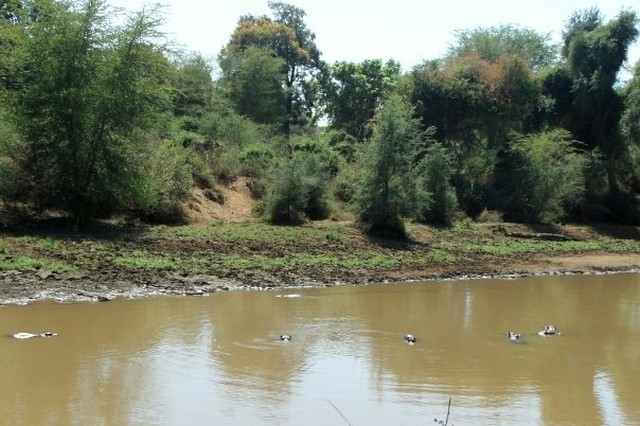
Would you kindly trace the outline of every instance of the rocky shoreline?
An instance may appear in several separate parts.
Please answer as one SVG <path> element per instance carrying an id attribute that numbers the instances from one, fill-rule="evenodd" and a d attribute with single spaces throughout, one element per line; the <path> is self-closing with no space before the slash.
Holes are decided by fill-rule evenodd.
<path id="1" fill-rule="evenodd" d="M 512 279 L 531 276 L 554 275 L 640 273 L 640 255 L 627 255 L 603 254 L 560 258 L 539 258 L 534 261 L 498 268 L 489 265 L 442 268 L 431 270 L 406 270 L 402 269 L 369 271 L 339 269 L 306 271 L 300 274 L 288 272 L 278 273 L 269 273 L 262 271 L 248 271 L 221 276 L 180 272 L 134 271 L 119 270 L 65 273 L 56 271 L 37 269 L 18 271 L 0 271 L 0 305 L 22 305 L 42 301 L 53 301 L 61 303 L 80 302 L 104 302 L 119 298 L 139 298 L 164 295 L 181 296 L 201 296 L 223 291 L 244 290 L 272 290 L 298 288 L 327 287 L 337 285 L 356 285 L 389 282 L 489 279 Z"/>

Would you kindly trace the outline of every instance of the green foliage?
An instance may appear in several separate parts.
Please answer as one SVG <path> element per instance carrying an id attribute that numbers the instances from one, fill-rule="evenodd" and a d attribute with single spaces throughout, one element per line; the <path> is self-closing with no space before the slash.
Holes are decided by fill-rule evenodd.
<path id="1" fill-rule="evenodd" d="M 492 186 L 497 157 L 496 150 L 489 147 L 486 140 L 479 140 L 469 149 L 462 155 L 458 155 L 455 160 L 456 168 L 455 173 L 452 177 L 452 182 L 455 188 L 460 207 L 467 215 L 473 218 L 477 218 L 485 209 L 491 205 Z"/>
<path id="2" fill-rule="evenodd" d="M 397 87 L 400 76 L 400 64 L 392 60 L 384 63 L 380 60 L 366 60 L 360 63 L 338 62 L 329 67 L 322 81 L 323 90 L 326 98 L 326 111 L 329 115 L 332 128 L 341 130 L 361 141 L 371 136 L 370 123 L 385 97 Z"/>
<path id="3" fill-rule="evenodd" d="M 212 149 L 215 146 L 228 146 L 237 148 L 241 148 L 249 144 L 267 138 L 268 132 L 261 126 L 237 113 L 230 106 L 221 103 L 199 120 L 199 132 L 205 139 Z"/>
<path id="4" fill-rule="evenodd" d="M 297 153 L 309 153 L 313 159 L 317 160 L 316 166 L 320 174 L 329 179 L 334 178 L 339 171 L 341 160 L 339 154 L 329 146 L 329 144 L 320 136 L 312 137 L 304 136 L 291 139 L 290 145 L 293 151 Z"/>
<path id="5" fill-rule="evenodd" d="M 30 201 L 42 208 L 48 207 L 61 208 L 80 218 L 142 202 L 134 198 L 141 192 L 131 191 L 148 167 L 139 154 L 148 150 L 151 131 L 163 132 L 164 112 L 169 108 L 170 88 L 165 76 L 170 75 L 169 67 L 161 49 L 154 44 L 158 35 L 155 29 L 160 23 L 156 10 L 144 10 L 133 16 L 121 27 L 111 23 L 108 7 L 103 1 L 93 0 L 78 4 L 43 0 L 37 4 L 38 18 L 28 25 L 29 36 L 23 39 L 20 53 L 12 57 L 21 71 L 11 76 L 20 88 L 13 93 L 11 105 L 15 110 L 16 123 L 26 144 L 19 154 L 19 168 L 12 180 L 19 183 L 18 192 L 23 201 Z"/>
<path id="6" fill-rule="evenodd" d="M 165 141 L 152 148 L 147 148 L 146 152 L 138 152 L 137 154 L 144 165 L 145 172 L 131 182 L 132 187 L 127 189 L 127 193 L 132 194 L 129 207 L 144 217 L 161 222 L 175 222 L 181 220 L 181 212 L 179 206 L 179 202 L 187 197 L 193 184 L 192 173 L 193 168 L 190 164 L 190 151 L 186 150 L 170 141 Z"/>
<path id="7" fill-rule="evenodd" d="M 565 42 L 564 51 L 573 83 L 572 90 L 574 98 L 569 117 L 569 129 L 578 140 L 587 144 L 590 149 L 599 148 L 605 157 L 609 191 L 615 197 L 619 191 L 618 172 L 617 168 L 619 160 L 626 150 L 625 141 L 619 134 L 619 125 L 623 109 L 623 100 L 614 88 L 618 73 L 627 57 L 628 48 L 638 37 L 638 17 L 633 11 L 623 11 L 614 19 L 605 24 L 597 9 L 589 9 L 573 15 L 564 32 Z"/>
<path id="8" fill-rule="evenodd" d="M 271 223 L 280 224 L 299 224 L 307 218 L 314 220 L 323 219 L 329 217 L 330 209 L 326 195 L 330 170 L 330 166 L 321 153 L 310 151 L 298 151 L 275 171 L 275 177 L 268 185 L 268 193 L 265 201 L 267 218 Z"/>
<path id="9" fill-rule="evenodd" d="M 372 235 L 395 238 L 405 238 L 406 233 L 402 217 L 413 213 L 415 192 L 410 173 L 411 159 L 416 142 L 420 136 L 418 123 L 412 116 L 412 111 L 398 95 L 389 97 L 382 109 L 376 114 L 374 132 L 364 159 L 364 175 L 360 188 L 357 201 L 357 209 L 360 220 L 366 232 Z"/>
<path id="10" fill-rule="evenodd" d="M 304 177 L 302 168 L 299 159 L 295 158 L 278 167 L 275 173 L 275 177 L 268 187 L 268 193 L 265 201 L 267 218 L 271 223 L 278 224 L 301 224 L 304 220 L 304 213 L 307 203 L 307 192 L 303 181 Z"/>
<path id="11" fill-rule="evenodd" d="M 622 135 L 627 143 L 640 146 L 640 62 L 635 64 L 633 76 L 626 86 L 624 94 L 624 112 L 621 119 L 621 129 Z"/>
<path id="12" fill-rule="evenodd" d="M 358 193 L 359 183 L 362 181 L 363 175 L 362 165 L 358 162 L 351 162 L 343 165 L 333 181 L 333 195 L 338 202 L 351 203 L 355 200 Z"/>
<path id="13" fill-rule="evenodd" d="M 236 51 L 245 52 L 253 48 L 263 52 L 269 52 L 273 54 L 270 59 L 263 55 L 259 62 L 264 64 L 271 60 L 270 64 L 265 69 L 275 71 L 275 60 L 281 61 L 280 69 L 283 76 L 280 93 L 284 93 L 284 115 L 282 125 L 284 133 L 289 136 L 291 124 L 304 124 L 310 119 L 309 115 L 312 110 L 315 93 L 309 79 L 324 66 L 320 59 L 320 53 L 315 43 L 315 35 L 308 29 L 304 20 L 306 14 L 304 10 L 290 4 L 278 2 L 267 2 L 274 17 L 261 16 L 257 17 L 249 15 L 241 17 L 228 45 L 225 49 L 226 54 Z M 269 83 L 271 85 L 273 73 L 269 72 Z M 261 67 L 256 66 L 254 71 L 259 72 Z M 256 99 L 258 103 L 263 101 Z"/>
<path id="14" fill-rule="evenodd" d="M 242 174 L 247 176 L 258 177 L 264 177 L 272 167 L 274 160 L 274 154 L 267 144 L 260 142 L 246 146 L 239 154 L 239 160 L 242 166 Z"/>
<path id="15" fill-rule="evenodd" d="M 258 123 L 279 124 L 283 122 L 286 113 L 285 106 L 285 91 L 281 82 L 285 79 L 283 59 L 274 55 L 271 49 L 250 46 L 244 50 L 232 45 L 222 51 L 219 60 L 222 75 L 221 84 L 237 112 Z"/>
<path id="16" fill-rule="evenodd" d="M 458 56 L 473 52 L 489 62 L 497 62 L 503 55 L 513 55 L 524 59 L 533 70 L 539 70 L 551 65 L 556 61 L 557 53 L 557 47 L 550 43 L 550 34 L 543 35 L 531 29 L 508 24 L 491 27 L 477 27 L 473 29 L 456 31 L 456 41 L 449 48 L 449 56 Z"/>
<path id="17" fill-rule="evenodd" d="M 576 151 L 570 134 L 562 129 L 547 132 L 522 136 L 516 139 L 503 160 L 505 169 L 500 176 L 504 198 L 503 208 L 508 219 L 536 223 L 553 223 L 563 218 L 568 210 L 581 204 L 584 192 L 584 175 L 585 159 L 583 155 Z"/>
<path id="18" fill-rule="evenodd" d="M 24 142 L 19 132 L 14 123 L 15 117 L 12 117 L 11 113 L 5 109 L 0 95 L 0 194 L 12 198 L 16 197 L 18 194 L 20 183 L 15 180 L 19 174 L 19 170 L 21 159 L 21 154 L 24 153 Z"/>
<path id="19" fill-rule="evenodd" d="M 213 71 L 212 67 L 205 58 L 198 54 L 192 54 L 179 59 L 173 82 L 174 91 L 173 96 L 174 113 L 178 116 L 188 116 L 192 118 L 200 117 L 209 111 L 214 93 L 214 85 L 211 75 Z"/>
<path id="20" fill-rule="evenodd" d="M 503 55 L 494 64 L 474 54 L 470 54 L 451 58 L 445 62 L 428 62 L 415 68 L 411 73 L 409 90 L 412 103 L 417 105 L 416 111 L 425 127 L 436 126 L 436 139 L 453 148 L 457 151 L 456 155 L 462 155 L 479 139 L 487 140 L 490 147 L 502 147 L 508 142 L 508 134 L 512 131 L 523 131 L 532 126 L 533 112 L 537 109 L 540 98 L 540 91 L 527 63 L 517 56 Z"/>
<path id="21" fill-rule="evenodd" d="M 423 195 L 419 197 L 418 215 L 420 220 L 428 223 L 448 226 L 452 224 L 454 213 L 457 207 L 456 194 L 451 181 L 455 171 L 452 158 L 450 153 L 441 143 L 434 143 L 426 149 L 420 162 L 416 168 L 416 178 L 418 182 L 418 193 Z"/>

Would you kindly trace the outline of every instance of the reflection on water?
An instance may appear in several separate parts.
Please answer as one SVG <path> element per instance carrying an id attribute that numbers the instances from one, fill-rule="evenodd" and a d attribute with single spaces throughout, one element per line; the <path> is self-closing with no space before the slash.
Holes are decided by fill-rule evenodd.
<path id="1" fill-rule="evenodd" d="M 0 333 L 58 331 L 57 338 L 0 339 L 0 423 L 32 425 L 212 425 L 345 425 L 343 414 L 351 424 L 384 425 L 425 425 L 446 417 L 448 398 L 453 397 L 450 424 L 640 425 L 640 365 L 640 275 L 630 274 L 613 276 L 546 277 L 505 281 L 496 280 L 337 287 L 295 291 L 301 297 L 283 297 L 288 293 L 262 292 L 231 292 L 203 298 L 161 298 L 93 304 L 43 304 L 0 307 Z M 544 338 L 536 334 L 545 324 L 555 324 L 564 335 Z M 524 342 L 518 345 L 505 338 L 508 330 L 522 333 Z M 419 338 L 415 345 L 407 345 L 401 337 L 408 332 Z M 279 339 L 281 332 L 294 336 L 288 343 Z"/>

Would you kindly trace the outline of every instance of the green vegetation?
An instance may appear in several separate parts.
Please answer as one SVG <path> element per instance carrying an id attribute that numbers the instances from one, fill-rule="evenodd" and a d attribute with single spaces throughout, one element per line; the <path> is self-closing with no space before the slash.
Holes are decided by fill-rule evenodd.
<path id="1" fill-rule="evenodd" d="M 526 270 L 528 266 L 562 256 L 579 257 L 588 254 L 604 255 L 640 253 L 640 238 L 636 227 L 613 227 L 600 230 L 585 227 L 555 228 L 548 232 L 561 232 L 570 239 L 563 241 L 514 237 L 498 232 L 505 225 L 510 230 L 535 234 L 535 230 L 516 224 L 477 224 L 471 221 L 457 222 L 451 228 L 437 228 L 417 223 L 408 223 L 405 229 L 410 239 L 404 242 L 392 242 L 367 238 L 363 232 L 351 223 L 318 223 L 311 226 L 284 227 L 254 221 L 242 223 L 219 222 L 209 225 L 157 226 L 138 229 L 125 240 L 120 237 L 118 228 L 97 233 L 63 234 L 0 236 L 0 271 L 22 271 L 35 270 L 90 275 L 97 272 L 127 281 L 135 274 L 147 274 L 154 277 L 184 277 L 199 275 L 253 281 L 257 277 L 259 285 L 264 274 L 281 279 L 311 279 L 323 282 L 346 280 L 360 282 L 364 279 L 383 279 L 396 276 L 407 277 L 450 275 L 465 273 L 494 273 L 500 265 L 510 265 L 516 271 Z M 627 234 L 634 239 L 621 239 L 611 235 Z"/>
<path id="2" fill-rule="evenodd" d="M 306 11 L 285 2 L 268 2 L 269 14 L 241 16 L 215 63 L 196 52 L 175 53 L 158 30 L 163 19 L 154 6 L 123 16 L 104 0 L 19 0 L 2 3 L 0 22 L 0 197 L 5 205 L 17 207 L 33 216 L 68 215 L 79 227 L 94 219 L 118 216 L 153 223 L 181 224 L 195 188 L 218 195 L 215 185 L 228 184 L 241 175 L 247 177 L 261 217 L 271 224 L 299 225 L 345 212 L 370 236 L 407 239 L 406 220 L 448 227 L 461 220 L 492 214 L 523 223 L 606 222 L 640 225 L 640 70 L 638 63 L 631 81 L 617 82 L 630 48 L 638 37 L 638 15 L 629 9 L 608 20 L 595 8 L 573 12 L 563 30 L 562 47 L 551 44 L 549 37 L 524 27 L 509 25 L 458 30 L 446 56 L 430 59 L 406 73 L 395 60 L 325 63 L 306 22 Z M 140 253 L 119 260 L 124 266 L 171 270 L 174 261 Z M 342 242 L 345 234 L 331 231 L 323 234 L 324 241 Z"/>

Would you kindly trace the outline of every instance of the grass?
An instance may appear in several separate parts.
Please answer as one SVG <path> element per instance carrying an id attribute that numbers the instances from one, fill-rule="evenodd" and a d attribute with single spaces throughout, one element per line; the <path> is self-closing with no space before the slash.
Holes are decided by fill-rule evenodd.
<path id="1" fill-rule="evenodd" d="M 75 235 L 57 238 L 48 234 L 41 236 L 32 234 L 20 236 L 0 234 L 0 270 L 19 270 L 45 268 L 59 270 L 93 270 L 103 268 L 127 271 L 179 271 L 215 274 L 219 271 L 242 274 L 250 270 L 307 274 L 336 271 L 389 271 L 418 269 L 423 270 L 439 267 L 462 273 L 469 267 L 500 265 L 507 259 L 520 259 L 526 262 L 538 255 L 545 256 L 563 255 L 572 256 L 588 253 L 640 253 L 640 240 L 615 238 L 581 227 L 581 238 L 568 241 L 549 241 L 515 238 L 494 232 L 492 226 L 480 225 L 468 221 L 446 229 L 434 228 L 412 223 L 409 229 L 415 241 L 399 244 L 366 239 L 356 226 L 346 223 L 322 223 L 299 227 L 274 226 L 258 222 L 237 223 L 220 221 L 207 225 L 193 225 L 172 227 L 160 226 L 137 229 L 131 235 L 120 229 L 109 238 L 86 235 Z"/>
<path id="2" fill-rule="evenodd" d="M 114 258 L 112 262 L 116 265 L 127 269 L 142 270 L 170 271 L 179 269 L 183 266 L 181 262 L 174 259 L 163 256 L 153 255 L 143 250 L 139 250 L 126 255 L 121 255 Z"/>
<path id="3" fill-rule="evenodd" d="M 0 259 L 0 270 L 17 270 L 19 271 L 31 269 L 44 269 L 65 272 L 76 270 L 72 266 L 62 263 L 40 258 L 36 258 L 28 256 L 21 256 L 17 257 L 5 257 L 4 259 Z"/>
<path id="4" fill-rule="evenodd" d="M 213 240 L 227 242 L 247 242 L 245 241 L 277 243 L 278 241 L 287 242 L 310 238 L 315 239 L 322 238 L 323 234 L 322 231 L 307 227 L 281 226 L 275 226 L 259 222 L 234 223 L 230 222 L 218 221 L 209 225 L 198 225 L 184 226 L 173 228 L 163 228 L 164 232 L 162 237 L 169 238 L 176 237 L 186 239 L 198 240 L 202 241 Z"/>

